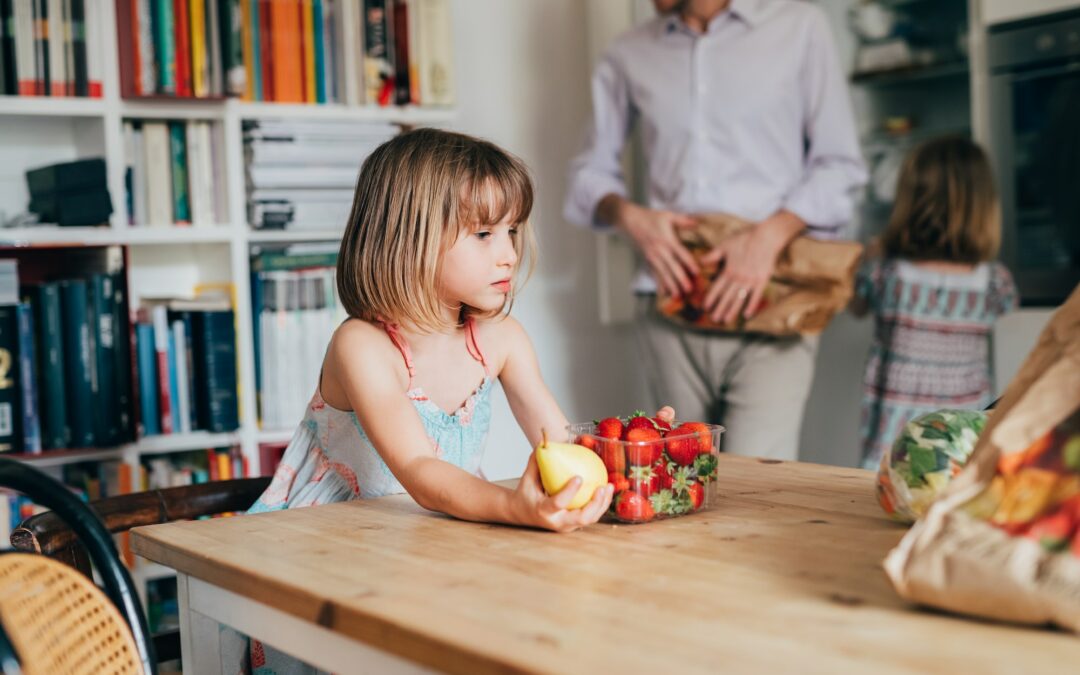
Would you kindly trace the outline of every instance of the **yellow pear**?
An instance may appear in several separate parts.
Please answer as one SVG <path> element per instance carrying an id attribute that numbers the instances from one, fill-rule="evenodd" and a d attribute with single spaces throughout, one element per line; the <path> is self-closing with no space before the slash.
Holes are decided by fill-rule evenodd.
<path id="1" fill-rule="evenodd" d="M 607 484 L 607 473 L 604 463 L 596 453 L 583 446 L 570 443 L 557 443 L 547 442 L 546 438 L 536 447 L 536 458 L 543 486 L 548 495 L 555 495 L 575 476 L 582 477 L 582 483 L 577 493 L 567 508 L 572 510 L 581 508 L 589 502 L 595 490 Z"/>

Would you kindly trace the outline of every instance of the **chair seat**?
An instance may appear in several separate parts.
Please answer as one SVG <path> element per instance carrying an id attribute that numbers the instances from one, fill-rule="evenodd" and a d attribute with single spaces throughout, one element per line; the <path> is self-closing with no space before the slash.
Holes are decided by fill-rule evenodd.
<path id="1" fill-rule="evenodd" d="M 100 589 L 75 569 L 41 555 L 7 553 L 0 556 L 0 621 L 27 674 L 143 674 L 138 651 L 128 625 L 114 605 Z"/>

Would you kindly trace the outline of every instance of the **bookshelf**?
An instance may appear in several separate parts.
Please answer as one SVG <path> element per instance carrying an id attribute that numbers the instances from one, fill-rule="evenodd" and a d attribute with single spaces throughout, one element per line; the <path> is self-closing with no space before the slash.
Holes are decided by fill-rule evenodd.
<path id="1" fill-rule="evenodd" d="M 93 12 L 101 31 L 96 46 L 103 70 L 101 98 L 0 97 L 0 216 L 6 219 L 25 210 L 28 202 L 23 174 L 26 169 L 61 161 L 100 156 L 105 159 L 107 184 L 114 211 L 107 225 L 99 227 L 28 226 L 0 229 L 0 259 L 28 249 L 46 251 L 85 247 L 116 246 L 124 250 L 129 305 L 133 315 L 140 296 L 190 295 L 197 285 L 228 284 L 232 291 L 237 361 L 239 428 L 222 434 L 202 431 L 146 436 L 119 446 L 69 450 L 49 450 L 37 455 L 11 455 L 53 473 L 72 463 L 120 461 L 137 471 L 143 457 L 237 446 L 253 475 L 259 471 L 259 444 L 288 442 L 294 429 L 261 429 L 257 408 L 251 275 L 251 258 L 253 246 L 339 241 L 345 223 L 334 223 L 318 229 L 263 231 L 252 229 L 248 222 L 243 140 L 244 122 L 283 120 L 303 122 L 388 122 L 404 126 L 453 124 L 457 112 L 451 107 L 396 106 L 254 102 L 232 98 L 183 99 L 166 97 L 123 99 L 115 0 L 86 0 L 86 12 Z M 226 216 L 213 224 L 198 226 L 134 226 L 128 225 L 124 125 L 127 120 L 210 121 L 221 145 Z M 145 600 L 145 581 L 170 575 L 168 568 L 138 564 L 133 571 Z"/>

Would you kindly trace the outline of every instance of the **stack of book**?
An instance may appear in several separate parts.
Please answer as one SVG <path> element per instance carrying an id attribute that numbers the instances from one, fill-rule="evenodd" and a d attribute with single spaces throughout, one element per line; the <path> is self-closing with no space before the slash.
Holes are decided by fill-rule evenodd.
<path id="1" fill-rule="evenodd" d="M 197 430 L 228 432 L 239 427 L 235 330 L 235 316 L 227 297 L 201 299 L 145 298 L 141 300 L 135 325 L 142 435 L 185 433 Z"/>
<path id="2" fill-rule="evenodd" d="M 0 0 L 0 95 L 102 97 L 102 71 L 101 15 L 96 8 L 96 1 L 80 0 Z"/>
<path id="3" fill-rule="evenodd" d="M 252 260 L 252 300 L 256 357 L 256 385 L 262 429 L 286 429 L 295 426 L 300 420 L 317 384 L 324 354 L 334 329 L 346 317 L 338 299 L 335 281 L 337 246 L 321 246 L 306 244 L 257 252 Z"/>
<path id="4" fill-rule="evenodd" d="M 172 224 L 206 226 L 227 221 L 223 148 L 215 125 L 207 121 L 145 121 L 129 120 L 124 122 L 125 177 L 128 224 L 159 226 Z"/>
<path id="5" fill-rule="evenodd" d="M 348 122 L 260 121 L 246 123 L 244 132 L 245 172 L 248 199 L 249 221 L 255 229 L 344 229 L 350 209 L 360 165 L 374 149 L 400 132 L 398 125 L 381 122 Z"/>
<path id="6" fill-rule="evenodd" d="M 54 449 L 114 446 L 134 439 L 133 395 L 125 279 L 122 272 L 90 274 L 87 278 L 69 278 L 22 285 L 18 304 L 0 305 L 0 353 L 8 353 L 9 370 L 0 390 L 0 419 L 9 422 L 0 424 L 0 452 L 38 453 Z"/>

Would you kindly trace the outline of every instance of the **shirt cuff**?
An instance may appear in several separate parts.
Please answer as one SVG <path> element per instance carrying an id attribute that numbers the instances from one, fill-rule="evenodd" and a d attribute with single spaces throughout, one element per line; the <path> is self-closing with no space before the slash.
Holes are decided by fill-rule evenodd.
<path id="1" fill-rule="evenodd" d="M 612 228 L 613 224 L 597 220 L 596 215 L 597 206 L 604 197 L 610 194 L 614 194 L 627 199 L 627 190 L 620 180 L 594 176 L 583 181 L 566 202 L 563 215 L 567 221 L 575 224 L 600 230 L 607 230 Z"/>

